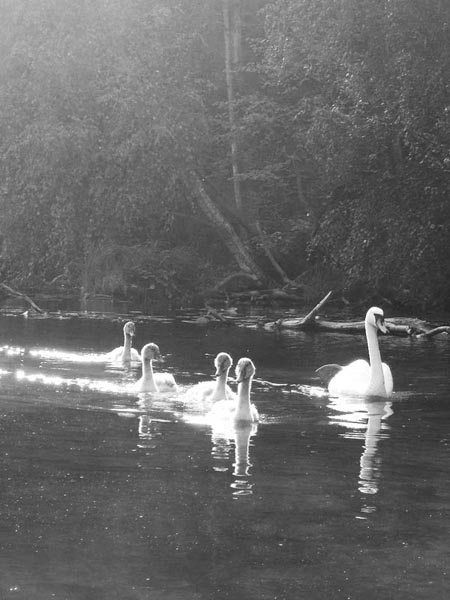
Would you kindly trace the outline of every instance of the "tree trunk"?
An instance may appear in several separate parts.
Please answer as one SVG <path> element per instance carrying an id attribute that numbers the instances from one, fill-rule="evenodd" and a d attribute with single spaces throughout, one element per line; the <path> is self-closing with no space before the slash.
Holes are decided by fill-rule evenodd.
<path id="1" fill-rule="evenodd" d="M 261 245 L 263 250 L 273 267 L 275 271 L 278 275 L 281 281 L 285 285 L 293 285 L 293 282 L 289 278 L 278 262 L 275 258 L 270 248 L 270 246 L 264 233 L 258 221 L 256 221 L 255 224 L 260 240 Z"/>
<path id="2" fill-rule="evenodd" d="M 197 204 L 208 219 L 214 226 L 224 243 L 231 253 L 242 271 L 254 277 L 258 284 L 268 280 L 268 278 L 255 262 L 232 226 L 221 213 L 207 193 L 201 180 L 197 174 L 190 175 L 189 187 L 193 192 Z"/>
<path id="3" fill-rule="evenodd" d="M 235 101 L 235 70 L 238 65 L 240 57 L 240 28 L 239 7 L 234 0 L 222 0 L 223 4 L 224 33 L 225 41 L 225 65 L 227 92 L 231 151 L 232 173 L 235 202 L 237 210 L 241 213 L 243 209 L 239 177 L 238 148 L 235 130 L 235 111 L 234 107 Z"/>

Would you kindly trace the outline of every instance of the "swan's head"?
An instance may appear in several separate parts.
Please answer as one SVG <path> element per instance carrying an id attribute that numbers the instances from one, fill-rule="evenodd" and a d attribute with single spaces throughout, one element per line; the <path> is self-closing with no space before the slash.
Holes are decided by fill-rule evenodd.
<path id="1" fill-rule="evenodd" d="M 231 356 L 224 352 L 220 352 L 216 357 L 214 363 L 216 370 L 215 377 L 219 377 L 223 373 L 227 372 L 231 367 L 233 362 Z"/>
<path id="2" fill-rule="evenodd" d="M 142 348 L 141 353 L 141 358 L 143 362 L 148 362 L 153 360 L 162 361 L 162 357 L 158 345 L 154 343 L 148 343 Z"/>
<path id="3" fill-rule="evenodd" d="M 240 383 L 253 377 L 255 373 L 255 367 L 251 359 L 247 358 L 241 358 L 238 362 L 236 366 L 235 372 L 236 376 L 236 382 Z"/>
<path id="4" fill-rule="evenodd" d="M 384 322 L 384 313 L 382 309 L 377 307 L 373 307 L 368 310 L 366 316 L 365 323 L 375 328 L 380 330 L 384 334 L 388 333 L 387 329 Z"/>
<path id="5" fill-rule="evenodd" d="M 135 336 L 135 323 L 132 321 L 130 321 L 124 324 L 123 330 L 125 335 L 133 337 Z"/>

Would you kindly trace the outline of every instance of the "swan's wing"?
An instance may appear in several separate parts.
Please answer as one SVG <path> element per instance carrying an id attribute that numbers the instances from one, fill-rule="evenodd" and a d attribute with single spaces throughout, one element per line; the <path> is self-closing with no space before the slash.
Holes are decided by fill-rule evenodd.
<path id="1" fill-rule="evenodd" d="M 210 400 L 212 395 L 215 388 L 215 381 L 204 381 L 196 384 L 189 388 L 183 396 L 182 400 L 187 402 L 202 401 L 206 401 Z"/>
<path id="2" fill-rule="evenodd" d="M 393 378 L 392 373 L 390 368 L 386 363 L 382 363 L 385 387 L 387 396 L 391 395 L 393 391 Z"/>
<path id="3" fill-rule="evenodd" d="M 131 361 L 141 363 L 141 358 L 139 353 L 135 348 L 131 348 Z"/>
<path id="4" fill-rule="evenodd" d="M 314 372 L 317 374 L 323 386 L 327 387 L 332 378 L 340 371 L 344 368 L 340 365 L 336 364 L 327 364 L 320 367 Z"/>
<path id="5" fill-rule="evenodd" d="M 156 393 L 159 391 L 154 382 L 149 381 L 142 377 L 133 384 L 132 388 L 134 393 Z"/>
<path id="6" fill-rule="evenodd" d="M 174 378 L 172 374 L 168 373 L 157 373 L 153 375 L 159 391 L 170 392 L 178 392 L 178 387 Z"/>
<path id="7" fill-rule="evenodd" d="M 109 352 L 105 356 L 105 361 L 111 363 L 122 362 L 123 356 L 124 347 L 122 346 L 116 348 Z M 130 354 L 131 362 L 136 362 L 140 364 L 141 362 L 141 358 L 139 352 L 135 348 L 131 348 Z"/>
<path id="8" fill-rule="evenodd" d="M 120 360 L 122 355 L 123 350 L 123 346 L 114 349 L 109 352 L 105 355 L 105 360 L 108 362 L 116 362 Z"/>
<path id="9" fill-rule="evenodd" d="M 213 421 L 222 421 L 232 419 L 236 410 L 236 405 L 234 401 L 226 400 L 220 400 L 215 402 L 211 408 L 209 415 Z"/>
<path id="10" fill-rule="evenodd" d="M 359 359 L 342 368 L 331 380 L 328 387 L 329 393 L 333 395 L 359 395 L 364 394 L 368 386 L 370 378 L 370 368 L 369 363 L 365 360 Z"/>
<path id="11" fill-rule="evenodd" d="M 222 400 L 235 401 L 237 396 L 227 384 L 225 388 L 225 395 L 221 394 L 216 394 L 216 381 L 204 381 L 196 384 L 187 390 L 183 397 L 183 400 L 189 402 L 217 402 Z"/>
<path id="12" fill-rule="evenodd" d="M 236 401 L 237 399 L 237 395 L 227 384 L 225 389 L 226 399 L 229 401 Z"/>

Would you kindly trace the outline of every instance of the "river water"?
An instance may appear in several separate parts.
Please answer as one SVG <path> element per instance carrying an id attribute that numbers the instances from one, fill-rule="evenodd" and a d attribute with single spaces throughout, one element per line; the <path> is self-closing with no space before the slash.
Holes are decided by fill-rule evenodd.
<path id="1" fill-rule="evenodd" d="M 157 342 L 166 360 L 159 368 L 173 373 L 180 387 L 179 396 L 135 394 L 131 385 L 140 375 L 139 364 L 128 368 L 104 363 L 105 353 L 121 344 L 124 316 L 54 315 L 49 318 L 29 318 L 14 313 L 0 315 L 0 599 L 149 600 L 271 599 L 440 600 L 450 597 L 450 342 L 448 336 L 428 339 L 380 338 L 382 357 L 392 368 L 395 390 L 390 402 L 345 401 L 329 398 L 313 375 L 316 367 L 329 362 L 343 363 L 367 355 L 364 336 L 340 334 L 274 333 L 257 328 L 247 316 L 238 326 L 199 326 L 190 314 L 168 319 L 135 315 L 137 350 L 149 341 Z M 258 427 L 237 429 L 210 422 L 203 408 L 186 405 L 181 398 L 193 383 L 211 378 L 215 353 L 227 350 L 236 362 L 242 355 L 251 357 L 257 368 L 251 396 L 261 415 Z"/>

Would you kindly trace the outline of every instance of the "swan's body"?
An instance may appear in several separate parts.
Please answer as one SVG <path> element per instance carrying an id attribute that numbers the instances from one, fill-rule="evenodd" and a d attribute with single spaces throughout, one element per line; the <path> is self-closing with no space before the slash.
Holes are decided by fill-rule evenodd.
<path id="1" fill-rule="evenodd" d="M 135 334 L 135 326 L 134 322 L 130 321 L 123 326 L 124 340 L 124 345 L 113 350 L 107 354 L 107 362 L 116 362 L 129 363 L 133 361 L 136 362 L 140 362 L 140 356 L 137 350 L 132 347 L 132 340 Z"/>
<path id="2" fill-rule="evenodd" d="M 178 387 L 172 374 L 168 373 L 154 373 L 153 370 L 152 361 L 155 360 L 161 361 L 162 359 L 159 348 L 156 344 L 150 343 L 143 346 L 141 353 L 142 375 L 135 385 L 135 390 L 138 392 L 176 392 Z"/>
<path id="3" fill-rule="evenodd" d="M 223 400 L 236 400 L 236 395 L 227 384 L 228 375 L 232 364 L 232 359 L 230 355 L 224 352 L 220 352 L 216 357 L 214 361 L 215 369 L 215 381 L 207 381 L 201 382 L 195 385 L 188 390 L 185 399 L 189 401 L 199 401 L 203 403 L 214 403 Z"/>
<path id="4" fill-rule="evenodd" d="M 382 309 L 373 306 L 366 314 L 365 327 L 369 356 L 369 362 L 362 359 L 357 360 L 342 368 L 333 376 L 328 385 L 328 390 L 331 395 L 337 395 L 389 397 L 393 390 L 393 380 L 391 370 L 387 364 L 382 364 L 377 334 L 378 329 L 384 333 L 387 333 Z"/>
<path id="5" fill-rule="evenodd" d="M 236 366 L 236 380 L 238 384 L 237 398 L 233 401 L 227 400 L 220 401 L 214 404 L 211 413 L 214 419 L 226 420 L 230 420 L 236 423 L 249 423 L 256 422 L 260 419 L 256 407 L 250 401 L 250 395 L 252 382 L 255 371 L 255 367 L 252 361 L 248 358 L 241 358 Z"/>

